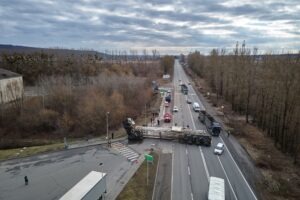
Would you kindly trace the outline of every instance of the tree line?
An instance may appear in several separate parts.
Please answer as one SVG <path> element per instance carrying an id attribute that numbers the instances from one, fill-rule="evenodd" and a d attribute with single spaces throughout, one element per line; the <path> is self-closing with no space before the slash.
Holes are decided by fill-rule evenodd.
<path id="1" fill-rule="evenodd" d="M 0 147 L 5 148 L 9 148 L 23 145 L 22 142 L 16 142 L 29 138 L 45 138 L 49 140 L 66 136 L 70 137 L 95 136 L 106 134 L 106 113 L 109 112 L 109 123 L 110 129 L 115 129 L 120 127 L 125 117 L 137 118 L 144 110 L 145 104 L 149 103 L 153 97 L 151 82 L 161 78 L 165 68 L 162 61 L 158 60 L 150 60 L 146 62 L 142 60 L 134 62 L 106 62 L 100 59 L 90 56 L 83 57 L 73 56 L 59 57 L 46 54 L 39 52 L 28 54 L 18 54 L 2 55 L 0 67 L 22 74 L 26 84 L 35 86 L 37 95 L 31 98 L 26 97 L 16 106 L 1 105 L 0 128 Z"/>
<path id="2" fill-rule="evenodd" d="M 217 99 L 221 97 L 230 102 L 233 110 L 244 115 L 248 124 L 250 120 L 264 131 L 274 140 L 275 145 L 281 149 L 284 153 L 288 153 L 294 157 L 294 162 L 297 164 L 300 147 L 300 135 L 299 130 L 300 114 L 300 53 L 296 54 L 274 54 L 270 53 L 262 54 L 258 54 L 257 48 L 252 49 L 246 48 L 245 42 L 241 45 L 237 44 L 233 50 L 221 49 L 213 49 L 208 57 L 197 51 L 189 54 L 187 59 L 188 65 L 197 75 L 206 79 L 214 92 L 216 93 Z"/>

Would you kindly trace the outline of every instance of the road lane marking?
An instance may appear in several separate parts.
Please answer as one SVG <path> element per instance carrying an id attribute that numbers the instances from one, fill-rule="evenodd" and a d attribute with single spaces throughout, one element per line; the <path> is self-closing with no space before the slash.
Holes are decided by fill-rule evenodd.
<path id="1" fill-rule="evenodd" d="M 188 171 L 189 177 L 191 175 L 190 168 L 188 165 Z"/>
<path id="2" fill-rule="evenodd" d="M 152 196 L 152 200 L 154 200 L 154 196 L 156 187 L 156 182 L 158 171 L 159 164 L 160 160 L 160 153 L 158 156 L 158 160 L 156 172 L 154 183 L 154 187 Z"/>
<path id="3" fill-rule="evenodd" d="M 206 162 L 204 156 L 203 152 L 201 147 L 199 145 L 199 150 L 201 155 L 204 166 L 205 171 L 206 173 L 207 179 L 209 182 L 209 174 Z"/>
<path id="4" fill-rule="evenodd" d="M 195 121 L 194 123 L 193 115 L 192 115 L 190 107 L 188 105 L 188 109 L 192 120 L 193 128 L 195 130 L 196 130 Z"/>
<path id="5" fill-rule="evenodd" d="M 193 200 L 193 193 L 191 193 L 191 200 Z"/>
<path id="6" fill-rule="evenodd" d="M 257 198 L 249 184 L 245 178 L 243 174 L 235 161 L 232 156 L 224 141 L 220 135 L 220 140 L 221 138 L 222 142 L 227 150 L 227 151 L 229 154 L 234 163 L 242 177 L 244 181 L 249 189 L 255 200 L 257 200 Z"/>
<path id="7" fill-rule="evenodd" d="M 173 192 L 173 173 L 174 159 L 174 145 L 173 145 L 172 160 L 172 169 L 170 170 L 172 170 L 171 174 L 172 172 L 171 179 L 171 200 L 174 198 L 172 198 L 173 194 L 172 196 Z"/>
<path id="8" fill-rule="evenodd" d="M 188 155 L 188 151 L 186 147 L 186 155 Z"/>
<path id="9" fill-rule="evenodd" d="M 222 168 L 227 180 L 232 191 L 236 200 L 238 200 L 237 196 L 236 195 L 230 182 L 226 172 L 220 160 L 219 156 L 217 156 L 219 162 Z"/>

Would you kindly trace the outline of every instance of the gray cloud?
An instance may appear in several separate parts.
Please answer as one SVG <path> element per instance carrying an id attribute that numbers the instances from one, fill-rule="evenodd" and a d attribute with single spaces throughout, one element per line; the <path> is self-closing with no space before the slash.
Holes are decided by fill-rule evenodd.
<path id="1" fill-rule="evenodd" d="M 9 44 L 48 47 L 58 46 L 69 48 L 91 48 L 102 51 L 106 49 L 157 48 L 164 53 L 188 51 L 192 49 L 199 49 L 203 51 L 207 51 L 214 47 L 229 47 L 234 46 L 236 41 L 246 41 L 249 46 L 255 46 L 261 49 L 282 48 L 293 50 L 300 50 L 300 7 L 298 1 L 294 0 L 279 1 L 273 0 L 266 3 L 248 1 L 244 3 L 238 0 L 219 1 L 215 0 L 132 0 L 116 1 L 104 0 L 100 1 L 94 0 L 67 0 L 63 1 L 51 0 L 1 0 L 0 5 L 0 43 Z"/>

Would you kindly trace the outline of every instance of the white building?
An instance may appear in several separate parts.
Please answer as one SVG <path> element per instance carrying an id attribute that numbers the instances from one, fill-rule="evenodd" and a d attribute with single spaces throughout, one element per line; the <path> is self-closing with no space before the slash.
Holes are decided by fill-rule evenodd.
<path id="1" fill-rule="evenodd" d="M 21 75 L 4 69 L 0 68 L 0 104 L 5 103 L 7 103 L 22 98 L 23 94 L 23 80 Z"/>

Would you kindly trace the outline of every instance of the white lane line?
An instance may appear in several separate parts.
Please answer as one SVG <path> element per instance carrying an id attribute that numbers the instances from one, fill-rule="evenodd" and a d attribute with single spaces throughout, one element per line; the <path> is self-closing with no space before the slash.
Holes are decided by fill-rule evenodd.
<path id="1" fill-rule="evenodd" d="M 191 175 L 190 168 L 188 165 L 188 171 L 189 177 Z"/>
<path id="2" fill-rule="evenodd" d="M 219 162 L 222 168 L 227 180 L 232 191 L 236 200 L 238 200 L 237 196 L 236 195 L 230 182 L 226 172 L 220 160 L 219 156 L 217 156 Z"/>
<path id="3" fill-rule="evenodd" d="M 193 193 L 191 193 L 191 200 L 193 200 Z"/>
<path id="4" fill-rule="evenodd" d="M 172 198 L 173 196 L 173 175 L 174 161 L 174 147 L 173 145 L 172 159 L 172 169 L 170 170 L 172 170 L 171 174 L 172 172 L 171 177 L 171 200 L 174 198 Z"/>
<path id="5" fill-rule="evenodd" d="M 186 155 L 188 155 L 188 151 L 186 147 Z"/>
<path id="6" fill-rule="evenodd" d="M 238 170 L 247 186 L 252 194 L 255 200 L 257 200 L 257 198 L 249 184 L 245 178 L 243 174 L 235 161 L 232 156 L 229 150 L 226 145 L 221 136 L 220 137 L 220 138 L 230 156 Z"/>
<path id="7" fill-rule="evenodd" d="M 194 120 L 189 106 L 188 105 L 188 109 L 192 120 L 193 128 L 195 131 L 196 129 L 196 128 Z"/>
<path id="8" fill-rule="evenodd" d="M 157 177 L 159 164 L 160 160 L 160 154 L 159 154 L 157 166 L 155 179 L 154 182 L 154 187 L 152 196 L 152 200 L 154 200 L 154 196 L 156 187 L 156 185 L 155 185 Z"/>
<path id="9" fill-rule="evenodd" d="M 199 149 L 202 159 L 202 160 L 204 164 L 204 168 L 206 173 L 207 179 L 209 182 L 209 176 L 210 178 L 209 174 L 206 162 L 204 156 L 203 152 L 201 147 L 199 145 Z"/>

